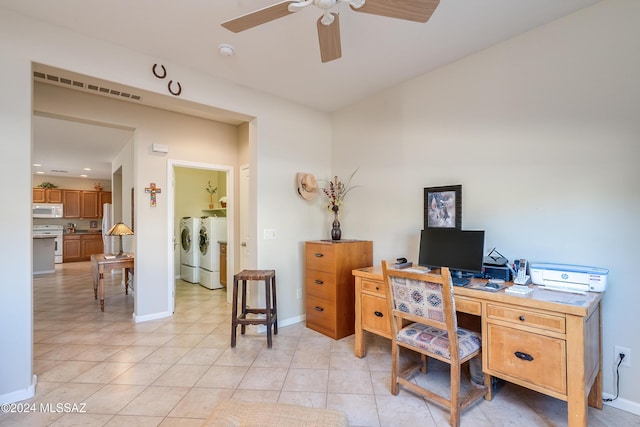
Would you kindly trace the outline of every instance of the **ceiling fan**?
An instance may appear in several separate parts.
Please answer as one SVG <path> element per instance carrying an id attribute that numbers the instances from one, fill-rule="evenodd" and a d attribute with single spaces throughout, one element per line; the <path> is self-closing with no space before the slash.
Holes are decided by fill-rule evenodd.
<path id="1" fill-rule="evenodd" d="M 223 23 L 220 25 L 233 32 L 240 32 L 294 13 L 310 5 L 314 5 L 322 10 L 324 14 L 317 20 L 317 26 L 321 57 L 323 63 L 337 59 L 342 56 L 338 13 L 330 12 L 337 3 L 347 3 L 353 11 L 361 12 L 388 17 L 424 23 L 428 21 L 438 5 L 440 0 L 287 0 L 255 11 Z"/>

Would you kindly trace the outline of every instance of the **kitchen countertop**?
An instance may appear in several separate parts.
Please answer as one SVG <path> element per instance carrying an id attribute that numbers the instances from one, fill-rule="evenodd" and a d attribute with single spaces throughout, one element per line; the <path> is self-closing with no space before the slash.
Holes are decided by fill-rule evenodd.
<path id="1" fill-rule="evenodd" d="M 102 234 L 100 230 L 78 230 L 78 229 L 74 231 L 76 232 L 70 233 L 65 231 L 64 233 L 65 237 L 67 235 L 77 235 L 81 234 L 88 235 L 86 234 L 96 235 L 100 235 Z"/>

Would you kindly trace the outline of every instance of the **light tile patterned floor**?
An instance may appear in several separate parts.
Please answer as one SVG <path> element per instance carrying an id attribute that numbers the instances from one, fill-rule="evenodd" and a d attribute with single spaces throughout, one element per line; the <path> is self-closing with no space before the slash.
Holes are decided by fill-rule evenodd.
<path id="1" fill-rule="evenodd" d="M 230 311 L 224 290 L 213 291 L 181 281 L 177 283 L 176 314 L 170 318 L 136 324 L 132 322 L 133 296 L 125 296 L 117 275 L 108 278 L 105 313 L 94 299 L 89 263 L 57 264 L 56 273 L 34 277 L 34 370 L 38 377 L 36 396 L 25 403 L 34 404 L 39 411 L 19 414 L 0 414 L 0 426 L 199 426 L 220 400 L 230 397 L 248 401 L 286 402 L 313 407 L 341 409 L 347 413 L 352 426 L 447 426 L 448 413 L 405 390 L 395 397 L 389 393 L 390 353 L 388 340 L 370 335 L 367 358 L 359 359 L 353 355 L 353 335 L 337 342 L 306 328 L 303 324 L 280 328 L 271 349 L 266 348 L 266 337 L 250 329 L 245 337 L 239 335 L 237 348 L 230 349 Z M 499 382 L 491 402 L 481 401 L 462 414 L 462 426 L 566 426 L 566 403 L 508 383 Z M 589 426 L 640 426 L 640 417 L 609 407 L 601 411 L 589 408 Z M 39 412 L 40 404 L 82 404 L 84 413 Z M 429 374 L 443 385 L 447 383 L 445 370 L 433 364 Z"/>

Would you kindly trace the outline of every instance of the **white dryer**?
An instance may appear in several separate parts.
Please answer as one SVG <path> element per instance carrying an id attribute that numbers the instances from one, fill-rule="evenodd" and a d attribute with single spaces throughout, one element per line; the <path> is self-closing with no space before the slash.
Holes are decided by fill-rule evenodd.
<path id="1" fill-rule="evenodd" d="M 200 218 L 190 217 L 183 217 L 180 221 L 180 276 L 182 280 L 192 283 L 199 283 L 199 279 L 200 275 L 199 266 L 200 259 L 198 245 L 198 235 L 200 224 Z"/>
<path id="2" fill-rule="evenodd" d="M 214 217 L 202 217 L 200 225 L 199 238 L 200 272 L 200 279 L 199 283 L 203 286 L 210 289 L 224 288 L 220 282 L 220 266 L 219 241 L 226 241 L 227 227 L 227 223 L 226 218 Z"/>

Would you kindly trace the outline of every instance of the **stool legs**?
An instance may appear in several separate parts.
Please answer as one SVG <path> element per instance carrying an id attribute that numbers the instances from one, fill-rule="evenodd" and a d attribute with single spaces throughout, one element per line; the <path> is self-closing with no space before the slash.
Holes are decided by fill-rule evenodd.
<path id="1" fill-rule="evenodd" d="M 236 276 L 234 276 L 232 296 L 232 317 L 231 340 L 231 346 L 233 349 L 236 345 L 236 341 L 237 315 L 237 310 L 238 288 L 238 280 Z"/>
<path id="2" fill-rule="evenodd" d="M 271 270 L 264 270 L 256 271 L 246 270 L 234 275 L 233 288 L 231 339 L 231 346 L 233 349 L 236 345 L 237 326 L 241 325 L 241 334 L 244 335 L 246 331 L 246 325 L 251 324 L 262 324 L 266 326 L 267 330 L 267 342 L 268 348 L 272 348 L 272 326 L 274 335 L 278 333 L 277 322 L 277 305 L 276 290 L 275 271 Z M 247 305 L 247 280 L 264 280 L 266 301 L 265 308 L 249 308 Z M 247 314 L 265 314 L 265 319 L 255 318 L 247 318 Z M 240 313 L 238 314 L 238 286 L 241 285 L 240 293 L 241 303 Z"/>
<path id="3" fill-rule="evenodd" d="M 246 295 L 247 285 L 247 281 L 245 280 L 241 280 L 242 286 L 241 297 L 242 299 L 241 304 L 241 317 L 239 318 L 246 319 L 247 309 Z M 243 322 L 241 325 L 241 335 L 244 335 L 246 331 L 246 326 Z"/>

